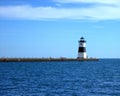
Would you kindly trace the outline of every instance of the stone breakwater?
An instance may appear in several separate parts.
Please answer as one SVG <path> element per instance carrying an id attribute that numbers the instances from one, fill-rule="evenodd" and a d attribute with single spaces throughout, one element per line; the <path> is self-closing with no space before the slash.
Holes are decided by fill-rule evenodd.
<path id="1" fill-rule="evenodd" d="M 48 61 L 97 61 L 100 59 L 96 58 L 88 58 L 84 59 L 70 58 L 0 58 L 0 62 L 35 62 Z"/>

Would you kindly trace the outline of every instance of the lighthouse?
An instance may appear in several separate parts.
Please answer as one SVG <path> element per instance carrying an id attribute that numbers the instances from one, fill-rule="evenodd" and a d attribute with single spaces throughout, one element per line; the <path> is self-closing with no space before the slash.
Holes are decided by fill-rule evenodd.
<path id="1" fill-rule="evenodd" d="M 86 59 L 87 58 L 86 49 L 86 42 L 84 38 L 82 37 L 81 37 L 79 42 L 78 55 L 78 59 Z"/>

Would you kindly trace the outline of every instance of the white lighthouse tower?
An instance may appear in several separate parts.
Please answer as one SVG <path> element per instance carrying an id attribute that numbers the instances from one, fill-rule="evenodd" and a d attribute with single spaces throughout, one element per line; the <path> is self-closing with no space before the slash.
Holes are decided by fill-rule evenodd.
<path id="1" fill-rule="evenodd" d="M 81 37 L 79 42 L 78 55 L 78 59 L 86 59 L 87 58 L 86 49 L 86 42 L 83 37 Z"/>

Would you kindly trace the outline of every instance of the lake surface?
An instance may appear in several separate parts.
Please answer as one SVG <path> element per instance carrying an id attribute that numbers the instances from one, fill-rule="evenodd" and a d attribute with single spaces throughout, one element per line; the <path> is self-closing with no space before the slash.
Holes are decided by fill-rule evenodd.
<path id="1" fill-rule="evenodd" d="M 68 61 L 62 62 L 0 62 L 0 96 L 120 96 L 120 59 L 102 59 L 98 61 L 88 61 L 82 62 L 76 61 L 72 61 L 66 62 Z"/>

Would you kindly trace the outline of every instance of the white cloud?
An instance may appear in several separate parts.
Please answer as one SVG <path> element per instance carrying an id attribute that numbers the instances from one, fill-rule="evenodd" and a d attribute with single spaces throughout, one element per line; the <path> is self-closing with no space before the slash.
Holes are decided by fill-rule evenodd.
<path id="1" fill-rule="evenodd" d="M 106 6 L 104 5 L 94 6 L 87 8 L 63 8 L 47 7 L 34 7 L 26 5 L 22 6 L 0 6 L 0 17 L 6 18 L 10 18 L 15 19 L 15 18 L 20 19 L 28 19 L 32 20 L 32 19 L 36 20 L 57 19 L 77 19 L 75 20 L 84 19 L 103 20 L 111 20 L 120 19 L 120 6 Z"/>
<path id="2" fill-rule="evenodd" d="M 55 2 L 64 3 L 95 3 L 108 4 L 119 4 L 120 2 L 120 0 L 54 0 Z"/>

